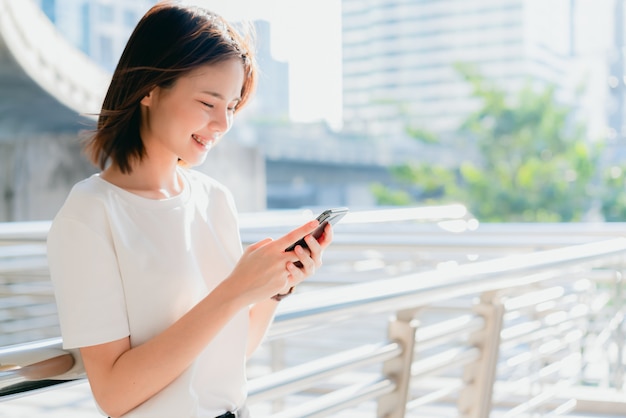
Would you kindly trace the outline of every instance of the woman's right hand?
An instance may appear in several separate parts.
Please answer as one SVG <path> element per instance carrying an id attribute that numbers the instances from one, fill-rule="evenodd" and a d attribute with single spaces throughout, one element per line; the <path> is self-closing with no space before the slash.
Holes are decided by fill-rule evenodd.
<path id="1" fill-rule="evenodd" d="M 283 251 L 294 242 L 313 232 L 319 223 L 316 219 L 297 228 L 280 238 L 275 240 L 268 238 L 251 245 L 245 250 L 231 274 L 226 280 L 230 285 L 235 287 L 239 296 L 245 298 L 247 305 L 262 300 L 268 299 L 286 288 L 295 285 L 292 273 L 294 261 L 298 261 L 298 256 L 293 252 Z"/>

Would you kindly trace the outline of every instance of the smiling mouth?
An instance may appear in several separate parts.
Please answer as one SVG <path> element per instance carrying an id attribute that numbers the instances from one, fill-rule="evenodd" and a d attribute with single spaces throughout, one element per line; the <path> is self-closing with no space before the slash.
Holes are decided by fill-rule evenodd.
<path id="1" fill-rule="evenodd" d="M 210 140 L 208 140 L 195 134 L 192 134 L 192 138 L 199 144 L 203 146 L 206 149 L 208 149 L 214 144 L 215 140 L 214 138 Z"/>

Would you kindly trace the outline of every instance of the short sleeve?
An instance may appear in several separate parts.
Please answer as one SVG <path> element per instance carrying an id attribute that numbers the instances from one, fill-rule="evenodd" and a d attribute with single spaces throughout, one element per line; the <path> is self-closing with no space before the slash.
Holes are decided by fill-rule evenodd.
<path id="1" fill-rule="evenodd" d="M 107 238 L 97 233 L 81 222 L 70 218 L 57 217 L 52 224 L 47 240 L 48 262 L 56 300 L 64 348 L 74 348 L 94 345 L 116 340 L 130 335 L 123 287 L 114 248 Z"/>

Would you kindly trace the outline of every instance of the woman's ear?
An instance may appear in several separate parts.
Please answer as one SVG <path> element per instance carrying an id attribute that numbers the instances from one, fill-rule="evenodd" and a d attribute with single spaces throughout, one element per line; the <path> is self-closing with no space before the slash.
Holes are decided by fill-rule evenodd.
<path id="1" fill-rule="evenodd" d="M 153 98 L 154 97 L 156 88 L 154 88 L 145 96 L 144 96 L 140 102 L 140 104 L 141 104 L 148 107 L 151 106 Z"/>

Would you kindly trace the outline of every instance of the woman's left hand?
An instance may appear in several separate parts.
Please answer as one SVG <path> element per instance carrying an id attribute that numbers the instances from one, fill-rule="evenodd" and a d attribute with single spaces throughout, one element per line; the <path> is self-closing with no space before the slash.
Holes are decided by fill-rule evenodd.
<path id="1" fill-rule="evenodd" d="M 308 249 L 298 245 L 294 249 L 294 259 L 287 264 L 287 268 L 290 276 L 290 287 L 294 286 L 301 282 L 306 278 L 314 274 L 317 269 L 322 266 L 322 255 L 324 251 L 332 241 L 333 237 L 333 232 L 331 224 L 326 224 L 324 232 L 317 241 L 310 233 L 304 238 L 307 245 Z M 288 292 L 289 288 L 286 288 L 282 293 Z"/>

